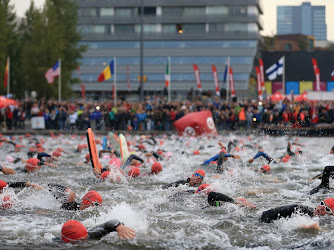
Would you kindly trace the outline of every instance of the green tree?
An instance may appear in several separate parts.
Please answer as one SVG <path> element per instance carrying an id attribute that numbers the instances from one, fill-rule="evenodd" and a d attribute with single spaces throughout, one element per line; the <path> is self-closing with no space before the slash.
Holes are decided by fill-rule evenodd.
<path id="1" fill-rule="evenodd" d="M 15 18 L 16 18 L 13 5 L 11 5 L 9 0 L 0 0 L 0 93 L 6 95 L 7 91 L 4 87 L 4 81 L 5 65 L 8 56 L 13 59 L 16 54 L 15 46 L 17 39 L 17 35 L 15 31 L 16 27 Z M 10 76 L 15 75 L 11 69 Z M 11 80 L 12 82 L 12 77 Z"/>
<path id="2" fill-rule="evenodd" d="M 298 40 L 298 46 L 301 51 L 306 51 L 307 49 L 308 42 L 307 41 L 307 37 L 300 37 Z"/>
<path id="3" fill-rule="evenodd" d="M 266 36 L 262 38 L 264 39 L 263 46 L 263 51 L 272 51 L 274 50 L 275 40 L 276 40 L 275 37 Z"/>
<path id="4" fill-rule="evenodd" d="M 71 93 L 70 85 L 75 81 L 71 77 L 72 70 L 75 70 L 78 64 L 77 60 L 81 57 L 81 53 L 85 51 L 85 46 L 77 45 L 81 38 L 77 30 L 77 6 L 70 0 L 46 0 L 43 10 L 41 12 L 35 11 L 31 12 L 31 20 L 29 21 L 31 26 L 31 33 L 27 32 L 25 35 L 27 39 L 23 49 L 22 58 L 22 63 L 24 66 L 24 75 L 26 84 L 29 91 L 36 90 L 39 96 L 43 96 L 49 98 L 58 98 L 58 83 L 57 79 L 53 84 L 47 84 L 46 80 L 44 76 L 45 72 L 56 63 L 59 58 L 61 58 L 61 65 L 62 97 L 67 98 Z"/>

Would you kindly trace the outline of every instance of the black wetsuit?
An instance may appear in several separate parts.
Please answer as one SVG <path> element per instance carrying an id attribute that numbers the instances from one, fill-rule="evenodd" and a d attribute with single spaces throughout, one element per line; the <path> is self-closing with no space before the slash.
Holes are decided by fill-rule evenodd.
<path id="1" fill-rule="evenodd" d="M 130 165 L 132 160 L 135 159 L 141 162 L 142 164 L 144 161 L 144 160 L 136 155 L 135 154 L 131 154 L 125 162 L 121 168 L 124 169 L 126 167 Z"/>
<path id="2" fill-rule="evenodd" d="M 310 195 L 317 193 L 322 190 L 323 191 L 327 191 L 330 189 L 329 185 L 329 181 L 330 177 L 334 176 L 334 166 L 326 166 L 323 171 L 323 173 L 313 178 L 314 179 L 320 178 L 321 176 L 321 181 L 320 185 L 312 189 L 309 194 L 312 194 Z"/>
<path id="3" fill-rule="evenodd" d="M 262 222 L 269 223 L 273 221 L 278 219 L 283 218 L 291 217 L 292 214 L 297 213 L 305 214 L 310 216 L 311 217 L 315 216 L 313 215 L 314 209 L 307 206 L 294 204 L 296 205 L 290 205 L 278 207 L 268 210 L 263 212 L 261 217 L 260 220 Z"/>
<path id="4" fill-rule="evenodd" d="M 208 195 L 208 203 L 212 206 L 222 206 L 224 202 L 235 203 L 235 200 L 232 198 L 226 195 L 221 193 L 211 191 Z"/>
<path id="5" fill-rule="evenodd" d="M 162 189 L 166 189 L 172 187 L 177 187 L 181 185 L 189 184 L 190 180 L 190 178 L 186 179 L 188 180 L 180 180 L 166 185 L 162 187 Z"/>
<path id="6" fill-rule="evenodd" d="M 22 188 L 27 187 L 26 184 L 28 182 L 7 182 L 8 186 L 8 187 L 15 188 Z"/>
<path id="7" fill-rule="evenodd" d="M 67 198 L 67 193 L 65 192 L 69 189 L 59 184 L 51 183 L 48 184 L 49 190 L 57 200 L 59 200 L 61 203 L 62 204 L 61 209 L 68 210 L 75 210 L 73 211 L 79 210 L 80 204 L 74 201 L 73 202 L 69 202 Z"/>

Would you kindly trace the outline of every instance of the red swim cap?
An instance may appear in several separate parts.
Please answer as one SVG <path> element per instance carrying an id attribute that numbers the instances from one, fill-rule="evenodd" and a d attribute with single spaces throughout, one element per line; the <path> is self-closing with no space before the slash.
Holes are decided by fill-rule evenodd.
<path id="1" fill-rule="evenodd" d="M 28 138 L 32 136 L 31 135 L 30 133 L 26 133 L 25 136 L 26 137 Z"/>
<path id="2" fill-rule="evenodd" d="M 161 156 L 165 153 L 161 150 L 157 150 L 157 154 Z"/>
<path id="3" fill-rule="evenodd" d="M 288 160 L 285 156 L 283 159 L 282 157 L 282 161 L 285 163 L 289 161 Z"/>
<path id="4" fill-rule="evenodd" d="M 156 162 L 152 165 L 151 170 L 151 172 L 155 174 L 157 174 L 162 171 L 163 168 L 161 164 L 162 163 Z"/>
<path id="5" fill-rule="evenodd" d="M 82 148 L 88 148 L 88 144 L 82 144 L 82 146 L 81 144 Z"/>
<path id="6" fill-rule="evenodd" d="M 262 171 L 265 172 L 270 172 L 270 166 L 268 165 L 263 165 L 261 168 Z"/>
<path id="7" fill-rule="evenodd" d="M 200 155 L 200 151 L 199 150 L 195 150 L 193 153 L 193 155 Z"/>
<path id="8" fill-rule="evenodd" d="M 207 194 L 208 194 L 212 191 L 214 191 L 214 189 L 208 184 L 202 184 L 202 186 L 201 184 L 195 192 L 196 193 L 202 193 L 200 192 Z"/>
<path id="9" fill-rule="evenodd" d="M 9 195 L 5 195 L 2 199 L 2 201 L 0 201 L 0 208 L 3 209 L 9 209 L 13 204 L 13 202 L 10 196 Z"/>
<path id="10" fill-rule="evenodd" d="M 41 161 L 36 158 L 29 158 L 26 163 L 25 169 L 29 172 L 32 172 L 39 168 L 38 163 Z"/>
<path id="11" fill-rule="evenodd" d="M 110 165 L 114 167 L 121 167 L 122 163 L 120 159 L 115 157 L 116 158 L 112 158 L 109 162 L 109 166 Z"/>
<path id="12" fill-rule="evenodd" d="M 329 208 L 333 211 L 331 212 L 334 213 L 334 198 L 328 198 L 324 200 L 325 204 L 329 207 L 331 207 Z"/>
<path id="13" fill-rule="evenodd" d="M 36 152 L 36 149 L 32 147 L 30 147 L 29 150 L 29 152 Z"/>
<path id="14" fill-rule="evenodd" d="M 37 148 L 37 152 L 40 153 L 45 151 L 45 149 L 41 148 Z"/>
<path id="15" fill-rule="evenodd" d="M 42 144 L 38 143 L 36 144 L 36 148 L 42 148 Z"/>
<path id="16" fill-rule="evenodd" d="M 21 148 L 23 146 L 19 144 L 17 144 L 16 143 L 15 148 Z"/>
<path id="17" fill-rule="evenodd" d="M 56 157 L 60 157 L 61 156 L 61 152 L 57 151 L 54 151 L 52 155 Z"/>
<path id="18" fill-rule="evenodd" d="M 65 242 L 74 242 L 80 240 L 86 239 L 88 237 L 88 233 L 86 228 L 83 224 L 78 221 L 72 220 L 68 220 L 70 221 L 65 222 L 63 226 L 62 225 L 61 235 L 61 239 Z"/>
<path id="19" fill-rule="evenodd" d="M 6 187 L 8 185 L 7 182 L 6 182 L 2 180 L 0 180 L 0 190 L 2 191 L 4 187 Z"/>
<path id="20" fill-rule="evenodd" d="M 108 177 L 110 173 L 110 171 L 104 171 L 100 176 L 99 178 L 103 180 L 106 180 Z"/>
<path id="21" fill-rule="evenodd" d="M 128 176 L 135 178 L 139 176 L 140 174 L 140 169 L 136 167 L 132 167 L 128 173 Z"/>
<path id="22" fill-rule="evenodd" d="M 77 150 L 79 150 L 83 149 L 83 147 L 80 143 L 80 145 L 78 145 Z"/>
<path id="23" fill-rule="evenodd" d="M 145 150 L 146 146 L 145 148 L 145 145 L 141 144 L 138 146 L 138 148 L 140 151 Z"/>
<path id="24" fill-rule="evenodd" d="M 91 160 L 90 153 L 87 153 L 85 156 L 86 162 L 92 161 Z"/>
<path id="25" fill-rule="evenodd" d="M 195 176 L 196 174 L 200 175 L 200 176 L 202 180 L 205 176 L 205 172 L 201 169 L 199 169 L 195 171 L 194 174 Z"/>
<path id="26" fill-rule="evenodd" d="M 65 151 L 63 149 L 58 147 L 57 149 L 56 147 L 56 151 L 63 152 Z"/>
<path id="27" fill-rule="evenodd" d="M 81 201 L 80 209 L 82 210 L 91 206 L 95 205 L 102 205 L 102 202 L 103 200 L 100 194 L 96 191 L 90 190 L 92 191 L 87 192 L 83 198 L 82 203 Z"/>

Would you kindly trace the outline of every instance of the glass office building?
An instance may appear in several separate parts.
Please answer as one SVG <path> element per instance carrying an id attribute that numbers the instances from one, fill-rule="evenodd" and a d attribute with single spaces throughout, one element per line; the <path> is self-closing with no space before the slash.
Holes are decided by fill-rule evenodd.
<path id="1" fill-rule="evenodd" d="M 262 0 L 222 0 L 218 1 L 214 0 L 143 0 L 143 55 L 144 75 L 146 79 L 144 86 L 145 93 L 150 94 L 163 91 L 165 84 L 165 75 L 168 56 L 171 61 L 171 89 L 173 98 L 183 98 L 192 89 L 196 92 L 197 86 L 193 70 L 193 64 L 197 64 L 199 68 L 202 87 L 203 91 L 215 92 L 215 88 L 212 71 L 212 65 L 216 65 L 221 88 L 223 88 L 223 77 L 226 61 L 230 56 L 230 63 L 234 73 L 234 78 L 237 96 L 243 97 L 247 95 L 248 83 L 253 70 L 254 59 L 257 55 L 258 44 L 261 40 L 260 32 L 263 28 L 263 22 L 261 18 L 263 11 Z M 97 78 L 107 64 L 115 57 L 117 90 L 120 95 L 138 94 L 139 87 L 140 61 L 141 0 L 118 1 L 114 0 L 77 0 L 79 18 L 78 27 L 83 37 L 81 43 L 89 46 L 81 61 L 81 80 L 85 85 L 87 95 L 103 97 L 111 95 L 113 79 L 98 84 Z M 75 85 L 73 90 L 80 91 L 80 85 Z"/>
<path id="2" fill-rule="evenodd" d="M 298 34 L 303 34 L 311 36 L 314 36 L 317 41 L 326 41 L 327 39 L 326 11 L 325 6 L 312 6 L 309 2 L 305 2 L 300 6 L 277 6 L 277 35 Z"/>

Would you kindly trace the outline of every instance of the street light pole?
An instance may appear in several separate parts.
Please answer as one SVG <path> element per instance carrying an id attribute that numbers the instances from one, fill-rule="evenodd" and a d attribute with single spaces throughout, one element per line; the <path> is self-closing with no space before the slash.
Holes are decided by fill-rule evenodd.
<path id="1" fill-rule="evenodd" d="M 140 102 L 143 102 L 144 98 L 143 80 L 143 15 L 144 9 L 143 4 L 143 0 L 141 0 L 141 4 L 140 9 L 141 9 L 140 14 L 140 50 Z"/>

